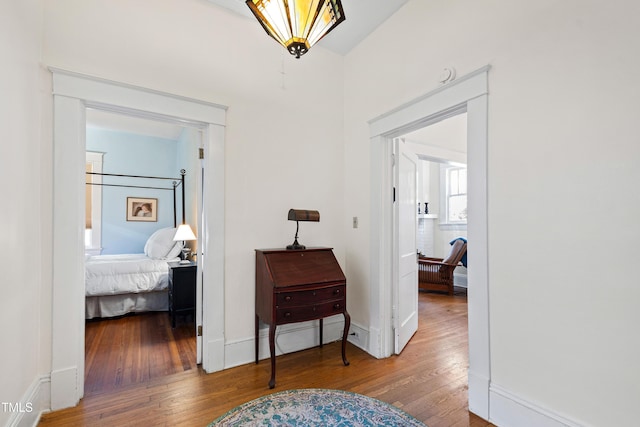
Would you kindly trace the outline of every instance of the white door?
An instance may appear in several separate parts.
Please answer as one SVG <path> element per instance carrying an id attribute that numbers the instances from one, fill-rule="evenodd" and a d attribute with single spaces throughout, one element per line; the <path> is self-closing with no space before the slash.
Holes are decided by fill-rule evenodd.
<path id="1" fill-rule="evenodd" d="M 394 176 L 395 182 L 394 225 L 394 233 L 393 316 L 395 343 L 395 353 L 399 354 L 418 329 L 418 274 L 417 251 L 417 157 L 414 153 L 405 148 L 405 141 L 397 137 L 394 141 Z"/>

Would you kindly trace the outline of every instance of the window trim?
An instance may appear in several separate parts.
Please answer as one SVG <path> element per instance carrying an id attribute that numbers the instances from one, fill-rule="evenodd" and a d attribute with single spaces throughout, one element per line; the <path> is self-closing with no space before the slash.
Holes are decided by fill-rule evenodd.
<path id="1" fill-rule="evenodd" d="M 461 164 L 447 163 L 445 164 L 440 164 L 440 186 L 440 221 L 439 225 L 441 229 L 454 230 L 466 230 L 467 220 L 455 221 L 449 220 L 449 200 L 451 196 L 449 182 L 449 174 L 451 170 L 467 169 L 467 165 Z M 468 198 L 467 200 L 467 206 L 468 204 Z"/>
<path id="2" fill-rule="evenodd" d="M 102 212 L 102 185 L 94 185 L 92 190 L 91 197 L 92 214 L 91 217 L 91 244 L 87 247 L 85 239 L 85 253 L 92 255 L 99 255 L 102 250 L 101 244 Z M 92 163 L 92 172 L 99 173 L 103 173 L 103 158 L 105 153 L 100 152 L 86 151 L 86 163 Z M 102 184 L 102 176 L 98 175 L 92 176 L 94 184 Z M 85 236 L 87 231 L 85 227 Z"/>

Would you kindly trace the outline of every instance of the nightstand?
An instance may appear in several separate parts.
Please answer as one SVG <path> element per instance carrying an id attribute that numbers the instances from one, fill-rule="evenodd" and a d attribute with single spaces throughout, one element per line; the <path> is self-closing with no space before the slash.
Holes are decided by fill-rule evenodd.
<path id="1" fill-rule="evenodd" d="M 170 318 L 171 316 L 172 327 L 175 327 L 176 317 L 177 314 L 193 313 L 195 318 L 196 292 L 196 274 L 197 270 L 196 263 L 192 262 L 188 264 L 181 264 L 177 261 L 173 262 L 168 262 L 169 270 L 169 284 L 168 293 Z"/>

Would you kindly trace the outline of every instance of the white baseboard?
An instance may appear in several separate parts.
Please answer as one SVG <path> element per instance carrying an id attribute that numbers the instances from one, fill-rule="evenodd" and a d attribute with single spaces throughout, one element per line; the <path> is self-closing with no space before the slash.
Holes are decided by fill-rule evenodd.
<path id="1" fill-rule="evenodd" d="M 311 321 L 279 326 L 276 328 L 275 347 L 277 355 L 298 351 L 314 347 L 319 344 L 319 321 Z M 254 337 L 225 342 L 225 369 L 255 362 L 255 341 Z M 328 343 L 341 340 L 344 327 L 344 318 L 340 315 L 324 319 L 323 326 L 323 342 Z M 268 339 L 268 328 L 264 328 L 259 331 L 259 360 L 270 358 Z M 353 330 L 353 323 L 350 329 Z"/>
<path id="2" fill-rule="evenodd" d="M 7 424 L 8 427 L 36 427 L 42 414 L 50 411 L 51 401 L 51 382 L 49 376 L 41 376 L 35 380 L 26 392 L 20 402 L 13 403 L 13 407 L 9 408 L 12 412 Z"/>
<path id="3" fill-rule="evenodd" d="M 498 426 L 511 427 L 509 426 L 526 427 L 581 427 L 580 423 L 576 422 L 533 403 L 521 398 L 496 384 L 491 384 L 490 389 L 490 421 Z"/>
<path id="4" fill-rule="evenodd" d="M 369 346 L 369 331 L 357 323 L 351 322 L 348 338 L 349 342 L 363 350 L 363 351 L 368 352 Z"/>

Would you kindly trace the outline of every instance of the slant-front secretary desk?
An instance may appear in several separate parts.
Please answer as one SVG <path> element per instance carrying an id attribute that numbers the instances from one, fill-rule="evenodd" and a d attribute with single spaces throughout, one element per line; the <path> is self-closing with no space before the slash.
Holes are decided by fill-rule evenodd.
<path id="1" fill-rule="evenodd" d="M 345 323 L 342 341 L 342 358 L 344 365 L 349 365 L 346 355 L 346 342 L 350 325 L 350 317 L 346 309 L 346 279 L 333 253 L 331 248 L 311 248 L 299 250 L 273 249 L 256 250 L 255 353 L 257 364 L 259 351 L 259 320 L 269 325 L 269 341 L 271 361 L 271 378 L 269 382 L 269 388 L 275 387 L 275 336 L 276 326 L 285 324 L 319 319 L 320 347 L 323 343 L 323 318 L 338 314 L 344 314 Z"/>

